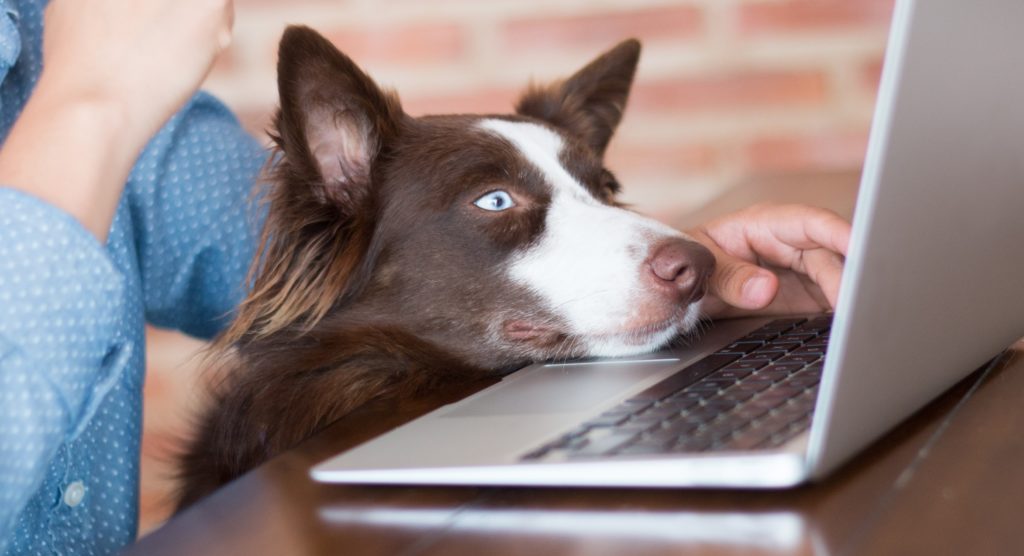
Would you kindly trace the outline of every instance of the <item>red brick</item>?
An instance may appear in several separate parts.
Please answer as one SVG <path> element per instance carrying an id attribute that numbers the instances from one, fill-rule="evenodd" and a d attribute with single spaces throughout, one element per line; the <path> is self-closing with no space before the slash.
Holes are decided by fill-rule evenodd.
<path id="1" fill-rule="evenodd" d="M 858 168 L 862 165 L 866 149 L 868 134 L 867 129 L 857 131 L 846 131 L 826 132 L 809 135 L 766 137 L 756 139 L 747 144 L 744 150 L 749 169 L 756 171 L 774 171 L 833 170 Z"/>
<path id="2" fill-rule="evenodd" d="M 879 87 L 883 63 L 882 59 L 876 59 L 865 63 L 861 70 L 861 79 L 866 92 L 875 95 Z"/>
<path id="3" fill-rule="evenodd" d="M 470 91 L 431 95 L 403 95 L 399 92 L 404 110 L 408 113 L 415 116 L 430 114 L 465 114 L 512 113 L 515 103 L 525 86 L 521 88 L 486 87 Z"/>
<path id="4" fill-rule="evenodd" d="M 690 176 L 710 173 L 715 168 L 718 161 L 718 153 L 713 146 L 701 144 L 668 144 L 646 145 L 622 142 L 617 142 L 613 140 L 606 155 L 606 165 L 616 174 L 635 176 L 670 175 Z M 623 187 L 628 190 L 630 184 L 622 183 Z"/>
<path id="5" fill-rule="evenodd" d="M 797 71 L 793 72 L 761 72 L 708 75 L 659 81 L 642 81 L 636 84 L 630 100 L 629 110 L 637 112 L 688 111 L 718 110 L 781 105 L 820 105 L 827 96 L 825 75 L 816 71 Z"/>
<path id="6" fill-rule="evenodd" d="M 580 48 L 606 48 L 623 39 L 633 37 L 643 40 L 693 38 L 703 29 L 703 14 L 698 8 L 690 6 L 671 6 L 659 8 L 637 9 L 618 12 L 608 12 L 562 17 L 550 16 L 514 20 L 504 23 L 502 30 L 506 52 L 515 52 L 523 49 L 536 50 L 562 49 L 567 47 Z"/>
<path id="7" fill-rule="evenodd" d="M 747 34 L 786 33 L 797 31 L 812 31 L 873 26 L 885 27 L 891 19 L 893 0 L 789 0 L 780 2 L 762 2 L 745 4 L 739 7 L 737 17 L 740 31 Z"/>
<path id="8" fill-rule="evenodd" d="M 456 60 L 463 56 L 467 49 L 467 39 L 463 30 L 459 25 L 444 23 L 416 25 L 391 25 L 372 28 L 338 28 L 321 30 L 335 45 L 361 65 L 372 66 L 378 64 L 401 66 L 412 66 L 428 62 L 432 64 Z"/>
<path id="9" fill-rule="evenodd" d="M 329 5 L 337 7 L 341 5 L 353 3 L 342 0 L 291 0 L 287 2 L 280 0 L 233 0 L 236 6 L 236 10 L 244 10 L 251 6 L 258 7 L 272 7 L 282 11 L 300 6 L 316 6 Z"/>

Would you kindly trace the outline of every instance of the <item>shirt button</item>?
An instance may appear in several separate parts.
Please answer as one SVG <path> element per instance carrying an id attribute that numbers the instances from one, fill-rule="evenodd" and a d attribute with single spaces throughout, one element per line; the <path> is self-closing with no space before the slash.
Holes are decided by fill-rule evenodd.
<path id="1" fill-rule="evenodd" d="M 81 503 L 85 495 L 85 489 L 84 484 L 80 481 L 76 481 L 67 485 L 64 491 L 63 498 L 63 502 L 70 507 L 75 507 Z"/>

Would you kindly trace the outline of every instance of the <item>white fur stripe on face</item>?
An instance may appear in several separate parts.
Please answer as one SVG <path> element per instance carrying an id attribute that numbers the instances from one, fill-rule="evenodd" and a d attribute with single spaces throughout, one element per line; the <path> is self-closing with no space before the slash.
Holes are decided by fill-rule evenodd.
<path id="1" fill-rule="evenodd" d="M 505 139 L 519 150 L 524 159 L 540 171 L 551 190 L 551 201 L 546 218 L 544 233 L 538 242 L 512 259 L 509 270 L 512 280 L 529 288 L 548 303 L 547 309 L 568 322 L 570 333 L 580 336 L 590 343 L 588 350 L 593 355 L 621 355 L 649 350 L 671 338 L 675 331 L 668 331 L 640 347 L 620 333 L 665 320 L 671 316 L 676 307 L 659 307 L 656 296 L 646 291 L 640 277 L 651 247 L 667 237 L 683 237 L 680 233 L 660 223 L 620 208 L 608 206 L 599 201 L 565 169 L 560 160 L 563 139 L 552 130 L 534 123 L 487 119 L 480 122 L 480 127 Z"/>

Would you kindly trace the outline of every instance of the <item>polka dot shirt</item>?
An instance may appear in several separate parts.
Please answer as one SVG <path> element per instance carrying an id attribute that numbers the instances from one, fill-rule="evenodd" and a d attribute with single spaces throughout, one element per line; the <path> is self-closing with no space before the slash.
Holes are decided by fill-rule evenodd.
<path id="1" fill-rule="evenodd" d="M 0 554 L 110 554 L 134 540 L 137 528 L 145 321 L 208 339 L 223 327 L 241 295 L 245 273 L 254 248 L 259 218 L 250 208 L 249 193 L 267 153 L 242 131 L 232 115 L 212 97 L 200 93 L 153 138 L 134 167 L 104 246 L 67 214 L 31 196 L 0 185 Z M 43 0 L 0 0 L 0 139 L 4 139 L 30 93 L 40 70 Z"/>

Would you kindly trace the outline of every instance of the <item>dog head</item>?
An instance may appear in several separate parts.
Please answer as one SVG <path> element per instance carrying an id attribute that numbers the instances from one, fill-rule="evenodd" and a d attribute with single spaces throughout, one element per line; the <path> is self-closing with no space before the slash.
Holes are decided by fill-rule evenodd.
<path id="1" fill-rule="evenodd" d="M 695 327 L 714 258 L 706 249 L 673 229 L 624 208 L 616 200 L 619 184 L 603 163 L 604 152 L 623 112 L 641 48 L 635 39 L 621 43 L 560 83 L 528 89 L 512 115 L 407 116 L 393 93 L 383 91 L 347 57 L 309 28 L 291 27 L 281 41 L 278 64 L 280 107 L 275 124 L 278 150 L 259 270 L 239 320 L 256 336 L 296 326 L 307 327 L 332 319 L 396 326 L 478 366 L 491 369 L 532 360 L 589 355 L 620 356 L 653 350 Z"/>

